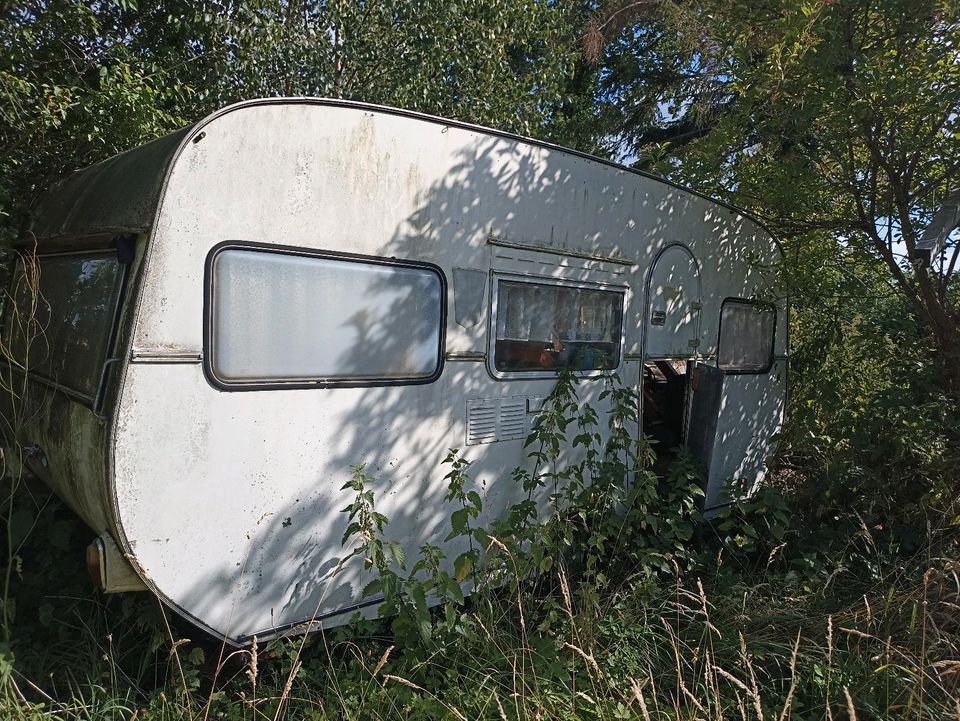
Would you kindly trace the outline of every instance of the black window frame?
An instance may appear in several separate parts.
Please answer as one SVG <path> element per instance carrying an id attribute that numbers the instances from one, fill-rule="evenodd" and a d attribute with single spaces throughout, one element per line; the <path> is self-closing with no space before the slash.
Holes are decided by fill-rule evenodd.
<path id="1" fill-rule="evenodd" d="M 46 386 L 66 396 L 100 415 L 109 378 L 107 371 L 115 353 L 120 331 L 122 309 L 129 282 L 131 262 L 124 262 L 119 244 L 133 242 L 134 235 L 122 235 L 111 238 L 112 245 L 65 249 L 46 253 L 33 253 L 33 258 L 39 265 L 46 258 L 74 255 L 81 256 L 104 256 L 113 253 L 119 266 L 119 273 L 113 297 L 106 343 L 98 366 L 100 370 L 95 381 L 92 395 L 62 383 L 54 379 L 26 368 L 7 354 L 3 358 L 9 367 L 24 375 L 30 380 Z M 27 262 L 28 251 L 17 247 L 13 267 L 6 290 L 8 297 L 2 320 L 2 327 L 7 338 L 13 337 L 11 328 L 13 309 L 16 304 L 14 286 L 21 271 L 19 266 Z"/>
<path id="2" fill-rule="evenodd" d="M 428 262 L 375 256 L 280 244 L 238 240 L 227 240 L 216 244 L 208 251 L 205 262 L 203 288 L 203 372 L 209 384 L 220 391 L 234 392 L 399 386 L 408 385 L 424 385 L 433 383 L 441 377 L 444 368 L 448 296 L 447 279 L 440 266 Z M 214 331 L 213 318 L 214 263 L 218 255 L 226 250 L 238 250 L 334 260 L 390 267 L 411 268 L 430 271 L 436 275 L 440 283 L 440 312 L 436 370 L 428 376 L 377 378 L 330 378 L 279 380 L 230 381 L 218 377 L 213 366 Z"/>
<path id="3" fill-rule="evenodd" d="M 775 346 L 777 330 L 777 306 L 773 303 L 753 300 L 740 297 L 726 297 L 721 304 L 718 326 L 717 347 L 717 367 L 726 375 L 760 375 L 769 373 L 775 362 Z M 759 369 L 743 369 L 728 368 L 720 364 L 720 349 L 723 337 L 723 311 L 728 304 L 746 305 L 751 307 L 771 311 L 773 318 L 773 324 L 770 336 L 770 345 L 767 365 Z"/>

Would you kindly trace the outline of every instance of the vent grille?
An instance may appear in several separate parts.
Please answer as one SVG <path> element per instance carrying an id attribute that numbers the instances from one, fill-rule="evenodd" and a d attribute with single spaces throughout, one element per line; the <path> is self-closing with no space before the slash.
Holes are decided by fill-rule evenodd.
<path id="1" fill-rule="evenodd" d="M 495 402 L 480 400 L 468 401 L 467 445 L 472 445 L 496 441 L 496 428 L 497 408 Z"/>
<path id="2" fill-rule="evenodd" d="M 467 400 L 467 445 L 472 445 L 502 441 L 523 439 L 526 431 L 526 396 L 484 399 Z"/>
<path id="3" fill-rule="evenodd" d="M 500 422 L 496 440 L 510 440 L 523 438 L 526 426 L 526 398 L 502 399 L 499 417 Z"/>

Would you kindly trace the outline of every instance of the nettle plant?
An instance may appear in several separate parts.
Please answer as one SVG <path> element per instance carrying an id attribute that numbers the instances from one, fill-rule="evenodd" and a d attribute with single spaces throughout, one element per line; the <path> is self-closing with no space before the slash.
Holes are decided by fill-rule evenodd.
<path id="1" fill-rule="evenodd" d="M 568 606 L 571 592 L 579 602 L 596 608 L 604 586 L 630 578 L 671 574 L 694 565 L 702 557 L 691 542 L 701 521 L 702 474 L 688 452 L 680 450 L 662 478 L 653 471 L 655 451 L 650 439 L 632 437 L 628 429 L 637 423 L 637 395 L 615 376 L 607 379 L 599 400 L 610 408 L 604 419 L 577 395 L 580 380 L 571 372 L 562 373 L 525 441 L 530 463 L 513 470 L 511 481 L 523 491 L 520 499 L 511 505 L 503 516 L 484 527 L 479 523 L 484 503 L 469 474 L 470 462 L 452 448 L 444 460 L 451 525 L 443 544 L 464 549 L 451 559 L 439 545 L 424 544 L 415 563 L 409 565 L 399 544 L 386 538 L 388 519 L 375 509 L 374 480 L 359 466 L 342 489 L 354 491 L 354 501 L 342 510 L 349 517 L 342 544 L 355 544 L 349 558 L 359 557 L 375 577 L 363 590 L 365 596 L 383 595 L 379 616 L 392 618 L 392 629 L 399 643 L 416 647 L 449 635 L 470 635 L 475 623 L 462 609 L 465 591 L 471 591 L 475 602 L 493 595 L 539 595 L 544 613 L 541 628 L 560 616 L 560 602 L 550 603 L 551 591 L 559 583 Z M 442 613 L 431 614 L 432 605 L 441 606 Z"/>

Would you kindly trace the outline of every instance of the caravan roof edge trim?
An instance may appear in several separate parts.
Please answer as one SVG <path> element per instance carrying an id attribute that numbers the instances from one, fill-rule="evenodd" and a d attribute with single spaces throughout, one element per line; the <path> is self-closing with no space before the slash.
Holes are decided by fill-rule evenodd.
<path id="1" fill-rule="evenodd" d="M 196 139 L 205 126 L 223 115 L 250 107 L 266 105 L 302 104 L 349 108 L 417 119 L 446 127 L 455 127 L 567 154 L 647 178 L 692 195 L 729 210 L 756 225 L 770 237 L 782 258 L 786 256 L 778 238 L 763 221 L 745 209 L 669 179 L 598 156 L 545 141 L 464 121 L 448 119 L 425 113 L 370 103 L 341 99 L 296 96 L 252 99 L 237 102 L 215 111 L 199 121 L 150 142 L 123 152 L 74 172 L 62 179 L 44 199 L 50 202 L 68 188 L 81 189 L 91 184 L 91 176 L 107 168 L 113 169 L 123 160 L 139 155 L 148 149 L 169 146 L 170 151 L 153 168 L 148 177 L 162 178 L 148 207 L 142 207 L 146 212 L 135 225 L 114 222 L 109 229 L 145 230 L 153 225 L 158 213 L 171 171 L 184 148 Z M 74 209 L 60 224 L 45 222 L 46 227 L 57 226 L 56 231 L 50 232 L 42 227 L 31 231 L 37 240 L 74 237 L 104 230 L 108 226 L 82 225 L 71 227 L 70 222 L 76 214 Z M 79 203 L 87 193 L 79 193 L 71 208 Z M 55 215 L 50 207 L 45 207 L 43 217 Z M 162 174 L 156 172 L 158 166 L 164 167 Z M 103 198 L 103 188 L 96 194 Z"/>

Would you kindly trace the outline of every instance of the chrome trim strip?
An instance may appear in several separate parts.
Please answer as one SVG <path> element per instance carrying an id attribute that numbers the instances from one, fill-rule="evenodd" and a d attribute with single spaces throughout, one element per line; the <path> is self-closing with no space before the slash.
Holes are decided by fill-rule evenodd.
<path id="1" fill-rule="evenodd" d="M 131 362 L 150 363 L 200 363 L 202 359 L 201 351 L 180 350 L 132 349 L 131 354 Z"/>

